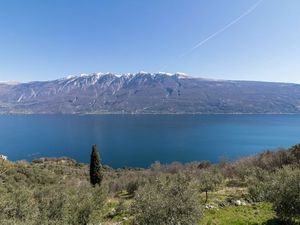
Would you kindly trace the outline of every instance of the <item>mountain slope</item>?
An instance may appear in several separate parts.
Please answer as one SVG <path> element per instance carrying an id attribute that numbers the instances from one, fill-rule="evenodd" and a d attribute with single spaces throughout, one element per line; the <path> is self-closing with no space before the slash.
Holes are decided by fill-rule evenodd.
<path id="1" fill-rule="evenodd" d="M 147 73 L 127 74 L 119 76 L 108 73 L 106 74 L 94 74 L 69 77 L 62 79 L 51 81 L 9 84 L 4 83 L 0 83 L 0 113 L 105 113 L 224 113 L 300 113 L 300 85 L 295 84 L 241 81 L 222 81 L 188 77 L 186 75 L 177 73 L 172 75 L 164 73 L 159 73 L 153 74 Z"/>

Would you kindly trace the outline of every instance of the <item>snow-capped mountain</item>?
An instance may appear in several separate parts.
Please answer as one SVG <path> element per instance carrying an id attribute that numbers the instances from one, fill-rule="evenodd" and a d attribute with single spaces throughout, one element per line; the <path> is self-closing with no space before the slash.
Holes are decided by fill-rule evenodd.
<path id="1" fill-rule="evenodd" d="M 0 113 L 93 113 L 97 114 L 108 113 L 218 113 L 300 113 L 300 85 L 294 84 L 260 82 L 242 81 L 224 81 L 195 78 L 182 73 L 171 74 L 162 72 L 153 73 L 140 72 L 136 74 L 128 74 L 118 75 L 110 73 L 96 73 L 88 75 L 84 74 L 77 76 L 70 76 L 61 79 L 50 81 L 23 83 L 0 83 Z"/>

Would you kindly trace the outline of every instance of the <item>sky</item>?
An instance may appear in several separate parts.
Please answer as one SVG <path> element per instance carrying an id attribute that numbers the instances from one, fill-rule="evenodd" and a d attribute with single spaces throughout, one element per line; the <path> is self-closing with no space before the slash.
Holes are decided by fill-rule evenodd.
<path id="1" fill-rule="evenodd" d="M 109 72 L 120 74 L 125 73 L 135 73 L 140 71 L 155 72 L 163 71 L 172 73 L 177 72 L 183 72 L 192 76 L 219 79 L 275 81 L 300 83 L 300 0 L 294 0 L 137 0 L 0 0 L 0 81 L 15 80 L 25 82 L 35 80 L 50 80 L 72 75 L 78 75 L 82 73 Z"/>

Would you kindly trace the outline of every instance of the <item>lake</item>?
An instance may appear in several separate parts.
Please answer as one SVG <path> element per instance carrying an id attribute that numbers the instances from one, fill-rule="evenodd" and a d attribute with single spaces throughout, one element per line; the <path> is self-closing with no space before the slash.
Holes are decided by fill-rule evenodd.
<path id="1" fill-rule="evenodd" d="M 80 162 L 88 162 L 92 144 L 97 144 L 104 163 L 116 168 L 125 166 L 134 167 L 148 167 L 154 162 L 168 163 L 175 161 L 186 162 L 200 160 L 208 160 L 215 162 L 222 158 L 233 160 L 242 156 L 251 155 L 270 149 L 275 149 L 281 147 L 288 147 L 300 142 L 300 115 L 86 115 L 82 116 L 76 115 L 0 115 L 0 153 L 7 155 L 10 160 L 32 159 L 42 157 L 58 157 L 65 156 L 73 158 Z"/>

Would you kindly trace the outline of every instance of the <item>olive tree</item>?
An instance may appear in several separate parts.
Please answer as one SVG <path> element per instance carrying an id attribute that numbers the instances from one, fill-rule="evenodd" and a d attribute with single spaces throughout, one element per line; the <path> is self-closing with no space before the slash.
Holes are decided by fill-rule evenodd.
<path id="1" fill-rule="evenodd" d="M 181 225 L 190 225 L 197 224 L 201 214 L 197 201 L 196 193 L 191 187 L 187 179 L 179 175 L 174 175 L 175 177 L 166 179 L 160 178 L 138 190 L 135 196 L 135 200 L 132 206 L 134 216 L 135 216 L 134 224 L 139 225 L 149 224 L 150 225 L 172 225 L 176 224 Z"/>
<path id="2" fill-rule="evenodd" d="M 282 169 L 279 169 L 274 172 L 264 172 L 262 176 L 257 176 L 250 181 L 249 190 L 250 196 L 257 201 L 267 201 L 272 203 L 275 211 L 279 218 L 288 223 L 292 223 L 300 220 L 300 168 L 294 168 L 289 166 Z"/>
<path id="3" fill-rule="evenodd" d="M 201 170 L 198 176 L 199 183 L 200 189 L 201 192 L 205 192 L 205 203 L 207 203 L 208 199 L 208 192 L 211 191 L 215 191 L 218 187 L 223 181 L 223 177 L 221 173 L 219 172 L 217 168 L 211 168 L 207 169 Z"/>

